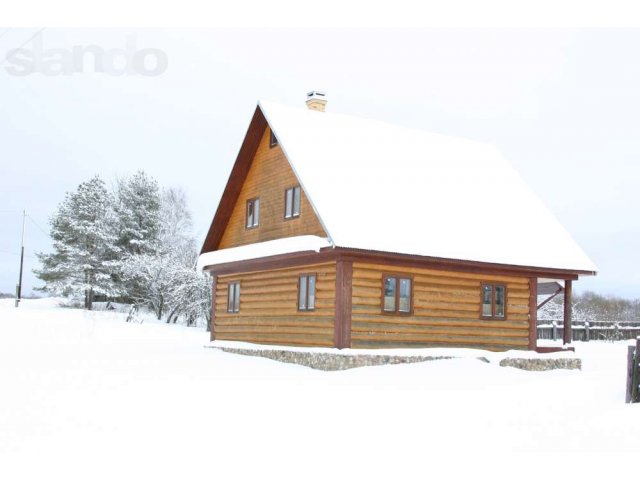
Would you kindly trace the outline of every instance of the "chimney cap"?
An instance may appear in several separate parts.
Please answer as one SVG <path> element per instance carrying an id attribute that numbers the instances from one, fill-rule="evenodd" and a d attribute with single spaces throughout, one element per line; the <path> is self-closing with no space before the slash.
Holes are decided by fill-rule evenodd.
<path id="1" fill-rule="evenodd" d="M 309 109 L 324 112 L 327 101 L 326 97 L 326 93 L 314 90 L 307 93 L 306 105 Z"/>

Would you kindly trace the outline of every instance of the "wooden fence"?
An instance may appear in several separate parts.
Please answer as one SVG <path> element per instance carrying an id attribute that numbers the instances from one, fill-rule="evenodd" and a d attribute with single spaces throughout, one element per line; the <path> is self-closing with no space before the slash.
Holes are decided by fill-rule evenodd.
<path id="1" fill-rule="evenodd" d="M 636 346 L 630 345 L 628 348 L 628 363 L 627 378 L 626 399 L 626 403 L 640 403 L 640 336 L 636 338 Z"/>
<path id="2" fill-rule="evenodd" d="M 572 321 L 572 341 L 610 340 L 608 341 L 619 340 L 634 339 L 640 336 L 640 321 L 626 322 L 614 322 L 594 321 L 590 322 L 582 321 Z M 539 320 L 537 330 L 537 338 L 548 340 L 562 340 L 564 329 L 562 321 L 544 320 Z"/>

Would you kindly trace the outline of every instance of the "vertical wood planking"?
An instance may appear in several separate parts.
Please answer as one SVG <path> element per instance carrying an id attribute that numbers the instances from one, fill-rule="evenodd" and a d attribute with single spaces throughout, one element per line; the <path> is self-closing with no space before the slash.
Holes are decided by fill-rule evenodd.
<path id="1" fill-rule="evenodd" d="M 350 348 L 351 344 L 351 323 L 352 301 L 352 287 L 353 263 L 349 261 L 338 260 L 336 267 L 336 291 L 334 335 L 334 345 L 338 348 Z"/>
<path id="2" fill-rule="evenodd" d="M 530 298 L 529 303 L 529 350 L 535 350 L 537 346 L 537 278 L 531 277 L 529 280 L 529 294 Z"/>
<path id="3" fill-rule="evenodd" d="M 213 341 L 215 340 L 215 328 L 216 306 L 216 293 L 217 275 L 213 274 L 212 277 L 212 298 L 210 326 L 210 340 Z"/>
<path id="4" fill-rule="evenodd" d="M 572 280 L 565 280 L 564 299 L 564 325 L 563 340 L 563 344 L 567 344 L 571 343 L 572 339 L 571 321 L 572 319 Z"/>

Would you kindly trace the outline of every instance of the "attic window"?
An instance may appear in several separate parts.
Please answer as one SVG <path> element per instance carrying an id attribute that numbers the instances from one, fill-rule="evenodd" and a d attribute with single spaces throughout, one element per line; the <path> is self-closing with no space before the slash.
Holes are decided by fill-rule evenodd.
<path id="1" fill-rule="evenodd" d="M 502 285 L 486 284 L 482 284 L 482 293 L 481 316 L 486 319 L 505 319 L 506 315 L 506 286 Z"/>
<path id="2" fill-rule="evenodd" d="M 271 129 L 270 132 L 270 141 L 269 145 L 271 149 L 272 148 L 278 145 L 278 141 L 273 131 Z"/>
<path id="3" fill-rule="evenodd" d="M 410 314 L 412 310 L 412 279 L 407 277 L 402 277 L 386 275 L 383 278 L 383 288 L 382 309 L 384 313 Z"/>
<path id="4" fill-rule="evenodd" d="M 297 186 L 286 189 L 285 194 L 285 219 L 289 219 L 301 216 L 300 215 L 300 186 Z"/>
<path id="5" fill-rule="evenodd" d="M 255 198 L 247 201 L 246 216 L 246 229 L 254 228 L 259 226 L 260 202 L 259 198 Z"/>

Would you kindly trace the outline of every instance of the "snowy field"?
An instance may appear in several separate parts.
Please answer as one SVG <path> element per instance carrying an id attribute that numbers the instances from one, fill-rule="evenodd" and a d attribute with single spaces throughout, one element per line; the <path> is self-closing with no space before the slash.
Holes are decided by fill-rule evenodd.
<path id="1" fill-rule="evenodd" d="M 0 479 L 38 479 L 357 478 L 527 478 L 624 474 L 635 478 L 640 464 L 640 404 L 625 405 L 626 342 L 576 344 L 577 353 L 583 360 L 583 371 L 526 372 L 468 358 L 415 364 L 363 368 L 337 372 L 322 372 L 263 359 L 229 354 L 205 347 L 208 337 L 203 330 L 154 322 L 124 323 L 124 314 L 59 308 L 54 300 L 25 300 L 19 309 L 13 308 L 13 300 L 0 300 Z"/>

